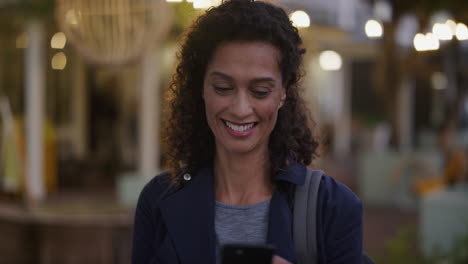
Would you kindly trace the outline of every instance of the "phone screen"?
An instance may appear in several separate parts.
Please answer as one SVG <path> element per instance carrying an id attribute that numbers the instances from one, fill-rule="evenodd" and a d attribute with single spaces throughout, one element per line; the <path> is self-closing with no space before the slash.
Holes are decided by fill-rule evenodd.
<path id="1" fill-rule="evenodd" d="M 272 259 L 274 250 L 273 246 L 263 245 L 254 245 L 232 244 L 227 244 L 223 246 L 222 253 L 222 263 L 225 264 L 271 264 Z"/>

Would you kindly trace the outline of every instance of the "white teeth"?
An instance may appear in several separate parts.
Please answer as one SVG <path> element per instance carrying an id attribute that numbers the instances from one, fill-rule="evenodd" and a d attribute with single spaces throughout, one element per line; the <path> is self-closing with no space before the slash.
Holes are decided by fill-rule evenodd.
<path id="1" fill-rule="evenodd" d="M 239 132 L 243 132 L 250 129 L 254 126 L 254 123 L 251 123 L 247 125 L 236 125 L 231 123 L 227 121 L 225 121 L 225 124 L 230 128 L 235 131 Z"/>

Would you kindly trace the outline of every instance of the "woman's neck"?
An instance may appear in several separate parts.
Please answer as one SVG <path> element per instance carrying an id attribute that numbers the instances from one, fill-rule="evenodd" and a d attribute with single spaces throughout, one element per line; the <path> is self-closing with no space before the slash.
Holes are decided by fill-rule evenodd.
<path id="1" fill-rule="evenodd" d="M 214 163 L 215 186 L 216 196 L 216 200 L 226 203 L 240 205 L 246 205 L 253 204 L 267 200 L 271 198 L 274 188 L 271 180 L 269 158 L 266 151 L 261 154 L 257 153 L 237 155 L 233 154 L 217 152 Z"/>

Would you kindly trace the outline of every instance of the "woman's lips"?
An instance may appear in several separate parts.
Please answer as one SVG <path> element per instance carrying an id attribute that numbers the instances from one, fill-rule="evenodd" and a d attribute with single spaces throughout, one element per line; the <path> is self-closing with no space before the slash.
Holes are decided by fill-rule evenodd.
<path id="1" fill-rule="evenodd" d="M 230 122 L 226 120 L 222 120 L 225 125 L 227 131 L 231 136 L 236 137 L 246 137 L 250 135 L 254 132 L 254 128 L 256 127 L 257 123 L 257 122 L 246 123 L 242 123 L 242 124 Z"/>

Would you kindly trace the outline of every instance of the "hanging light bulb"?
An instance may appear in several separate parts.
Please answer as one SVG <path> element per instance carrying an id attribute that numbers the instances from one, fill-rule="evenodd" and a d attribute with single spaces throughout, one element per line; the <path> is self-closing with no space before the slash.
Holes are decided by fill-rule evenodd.
<path id="1" fill-rule="evenodd" d="M 413 42 L 414 46 L 417 51 L 422 51 L 426 50 L 425 43 L 425 36 L 421 33 L 417 33 L 419 34 L 416 34 L 413 40 Z"/>
<path id="2" fill-rule="evenodd" d="M 307 13 L 301 10 L 298 10 L 291 13 L 290 18 L 294 26 L 300 28 L 306 28 L 310 26 L 310 19 Z"/>
<path id="3" fill-rule="evenodd" d="M 62 32 L 56 32 L 51 39 L 51 48 L 56 49 L 62 49 L 65 47 L 66 43 L 66 37 L 64 33 Z"/>
<path id="4" fill-rule="evenodd" d="M 57 0 L 55 8 L 57 23 L 66 36 L 67 42 L 71 43 L 87 61 L 97 64 L 119 66 L 138 59 L 148 47 L 167 33 L 170 27 L 170 19 L 169 4 L 162 0 L 151 1 L 145 0 L 108 0 L 104 1 L 98 0 Z"/>
<path id="5" fill-rule="evenodd" d="M 66 55 L 62 52 L 59 52 L 54 55 L 51 61 L 51 65 L 52 69 L 57 70 L 62 70 L 66 67 L 67 61 Z"/>
<path id="6" fill-rule="evenodd" d="M 456 38 L 461 41 L 466 40 L 468 40 L 468 28 L 465 24 L 461 23 L 458 23 L 456 27 Z"/>
<path id="7" fill-rule="evenodd" d="M 448 19 L 445 23 L 448 27 L 449 25 L 450 30 L 451 28 L 452 35 L 455 35 L 456 34 L 456 30 L 457 24 L 454 20 L 450 19 Z"/>
<path id="8" fill-rule="evenodd" d="M 370 38 L 377 38 L 382 37 L 383 33 L 383 28 L 380 22 L 379 22 L 375 20 L 368 20 L 365 25 L 365 29 L 366 35 Z"/>
<path id="9" fill-rule="evenodd" d="M 340 55 L 336 52 L 331 50 L 326 50 L 321 53 L 319 57 L 319 63 L 322 69 L 326 71 L 336 71 L 341 69 L 342 63 L 342 59 Z"/>
<path id="10" fill-rule="evenodd" d="M 440 40 L 451 40 L 453 37 L 452 31 L 449 25 L 440 23 L 435 23 L 432 29 L 433 34 Z"/>
<path id="11" fill-rule="evenodd" d="M 438 38 L 432 33 L 428 33 L 426 34 L 426 38 L 428 49 L 429 50 L 438 50 L 440 46 Z"/>
<path id="12" fill-rule="evenodd" d="M 440 46 L 439 41 L 440 40 L 431 33 L 428 33 L 425 35 L 421 33 L 417 33 L 419 34 L 416 34 L 413 40 L 413 42 L 414 46 L 417 51 L 425 51 L 438 50 Z"/>

